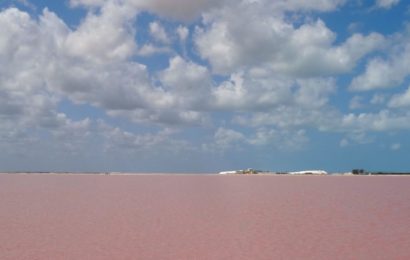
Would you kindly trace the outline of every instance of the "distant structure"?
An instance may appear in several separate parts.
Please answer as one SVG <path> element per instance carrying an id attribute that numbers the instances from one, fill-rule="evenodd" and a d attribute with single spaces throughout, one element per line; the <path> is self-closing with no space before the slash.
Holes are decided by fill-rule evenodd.
<path id="1" fill-rule="evenodd" d="M 326 171 L 322 170 L 308 170 L 306 171 L 302 171 L 290 172 L 287 174 L 296 175 L 327 175 L 328 173 Z"/>
<path id="2" fill-rule="evenodd" d="M 299 175 L 325 175 L 329 174 L 325 171 L 323 170 L 309 170 L 305 171 L 285 172 L 277 172 L 265 171 L 255 170 L 250 168 L 245 170 L 227 171 L 223 171 L 218 173 L 222 175 L 233 174 L 238 174 L 251 175 L 263 173 L 264 174 L 280 174 Z"/>
<path id="3" fill-rule="evenodd" d="M 222 175 L 232 174 L 236 174 L 238 172 L 236 171 L 222 171 L 218 173 Z"/>
<path id="4" fill-rule="evenodd" d="M 338 173 L 328 173 L 327 171 L 321 170 L 306 170 L 302 171 L 284 172 L 263 171 L 259 170 L 255 170 L 251 168 L 245 170 L 223 171 L 219 172 L 219 174 L 224 175 L 232 175 L 230 174 L 239 175 L 252 175 L 256 174 L 271 175 L 410 175 L 410 172 L 385 172 L 377 171 L 373 172 L 367 171 L 363 169 L 354 169 L 350 172 Z"/>
<path id="5" fill-rule="evenodd" d="M 253 174 L 257 174 L 261 172 L 261 171 L 256 170 L 249 168 L 245 170 L 228 171 L 223 171 L 218 174 L 220 174 L 224 175 L 231 174 L 249 174 L 247 175 Z"/>

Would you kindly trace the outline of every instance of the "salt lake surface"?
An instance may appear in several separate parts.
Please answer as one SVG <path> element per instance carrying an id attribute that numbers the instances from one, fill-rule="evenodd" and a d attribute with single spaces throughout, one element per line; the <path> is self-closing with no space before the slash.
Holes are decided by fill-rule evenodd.
<path id="1" fill-rule="evenodd" d="M 235 176 L 201 175 L 30 175 L 1 174 L 0 179 L 0 259 L 216 259 L 410 259 L 410 176 Z"/>

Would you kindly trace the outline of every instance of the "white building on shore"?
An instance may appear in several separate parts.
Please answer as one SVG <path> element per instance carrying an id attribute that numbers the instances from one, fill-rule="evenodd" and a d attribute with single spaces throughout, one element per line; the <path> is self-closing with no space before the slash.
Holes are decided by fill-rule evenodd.
<path id="1" fill-rule="evenodd" d="M 219 174 L 223 175 L 232 174 L 237 174 L 237 171 L 221 171 L 223 172 L 219 172 Z"/>
<path id="2" fill-rule="evenodd" d="M 302 171 L 290 172 L 287 174 L 296 175 L 327 175 L 328 173 L 326 171 L 322 170 L 308 170 L 306 171 Z"/>

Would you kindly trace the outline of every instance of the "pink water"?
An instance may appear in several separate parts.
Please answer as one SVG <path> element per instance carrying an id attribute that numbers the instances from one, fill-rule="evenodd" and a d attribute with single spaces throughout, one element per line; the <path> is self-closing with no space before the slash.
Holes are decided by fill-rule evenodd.
<path id="1" fill-rule="evenodd" d="M 93 175 L 10 175 L 0 175 L 0 259 L 204 259 L 410 259 L 410 177 L 384 176 L 227 176 L 161 175 L 115 176 Z"/>

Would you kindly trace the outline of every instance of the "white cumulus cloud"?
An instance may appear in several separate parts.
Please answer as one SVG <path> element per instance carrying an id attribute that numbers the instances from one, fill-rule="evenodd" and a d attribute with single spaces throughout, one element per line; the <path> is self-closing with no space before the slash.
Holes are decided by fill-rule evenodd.
<path id="1" fill-rule="evenodd" d="M 164 28 L 160 23 L 156 22 L 151 22 L 149 25 L 150 35 L 157 41 L 166 44 L 170 43 L 170 40 Z"/>
<path id="2" fill-rule="evenodd" d="M 376 0 L 376 6 L 382 8 L 388 9 L 395 5 L 396 5 L 401 1 L 399 0 Z"/>
<path id="3" fill-rule="evenodd" d="M 328 28 L 323 21 L 319 19 L 313 22 L 306 23 L 298 27 L 286 20 L 283 15 L 266 12 L 266 7 L 258 2 L 243 2 L 232 8 L 227 8 L 216 11 L 204 17 L 203 26 L 197 28 L 194 37 L 197 47 L 202 57 L 210 62 L 213 72 L 220 74 L 229 74 L 239 69 L 244 69 L 255 66 L 264 68 L 271 72 L 303 77 L 316 76 L 326 76 L 349 72 L 354 68 L 358 60 L 370 52 L 380 47 L 384 41 L 384 36 L 374 33 L 368 35 L 354 34 L 343 43 L 339 45 L 334 44 L 336 37 L 335 33 Z"/>
<path id="4" fill-rule="evenodd" d="M 378 57 L 372 58 L 367 64 L 364 72 L 353 79 L 349 88 L 354 91 L 368 91 L 372 90 L 396 87 L 403 83 L 407 76 L 410 75 L 410 46 L 409 39 L 410 27 L 408 27 L 405 32 L 398 35 L 390 39 L 390 43 L 387 50 L 384 58 Z"/>
<path id="5" fill-rule="evenodd" d="M 410 88 L 409 88 L 403 93 L 394 95 L 390 100 L 388 104 L 388 106 L 394 108 L 405 107 L 409 107 L 410 105 Z"/>

